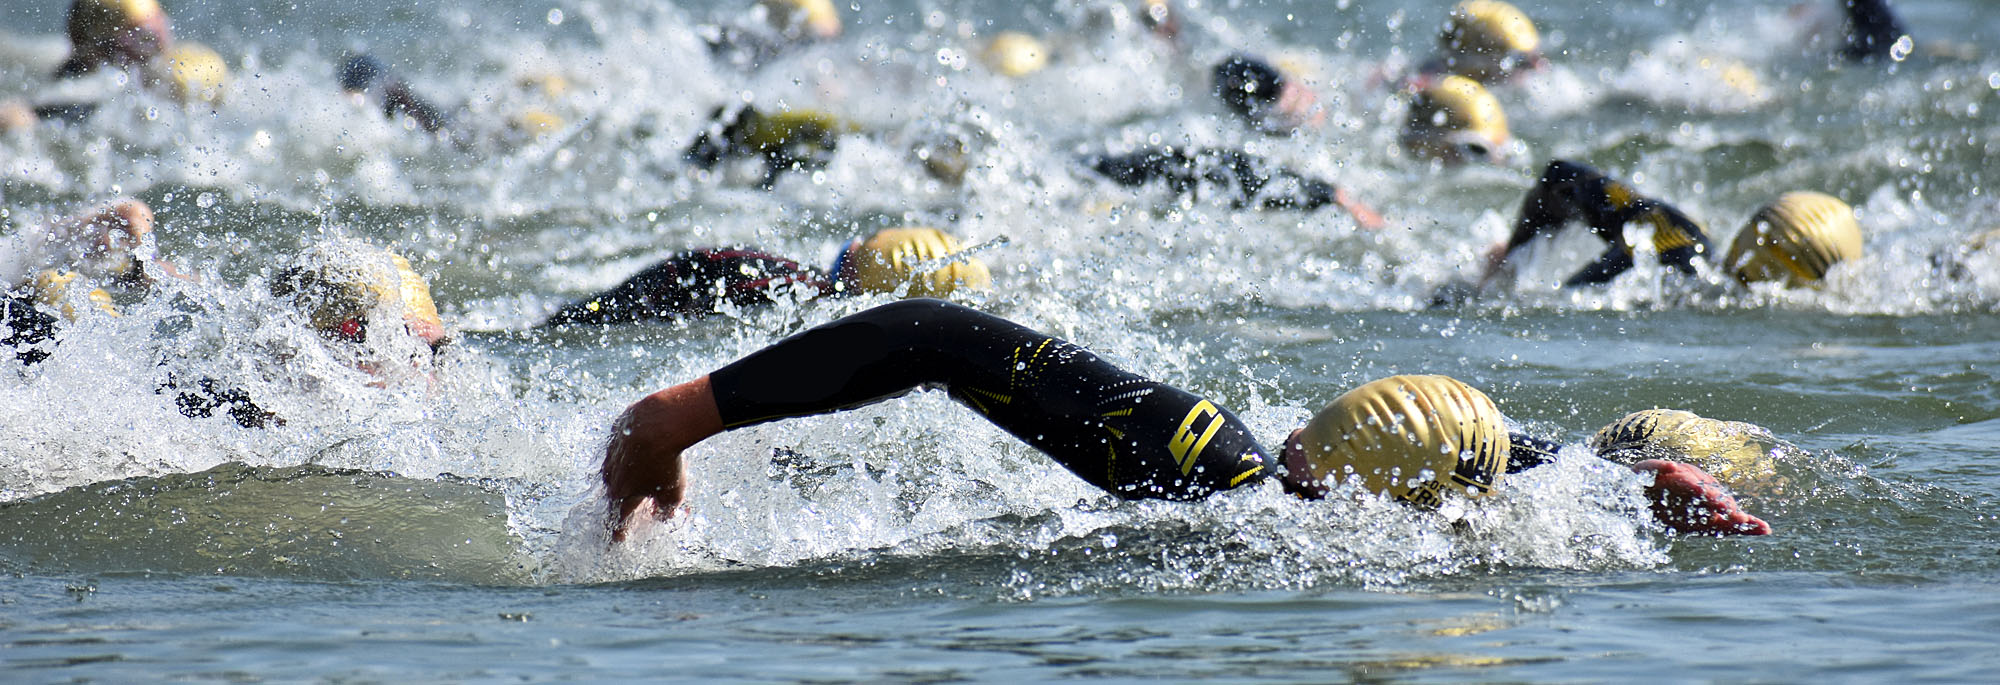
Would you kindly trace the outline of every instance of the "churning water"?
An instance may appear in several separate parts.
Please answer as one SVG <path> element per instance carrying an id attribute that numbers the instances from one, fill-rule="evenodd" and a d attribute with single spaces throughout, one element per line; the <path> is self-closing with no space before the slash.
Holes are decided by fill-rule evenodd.
<path id="1" fill-rule="evenodd" d="M 45 362 L 0 371 L 0 669 L 9 681 L 176 679 L 1195 680 L 1985 680 L 2000 662 L 2000 475 L 2000 254 L 1962 247 L 2000 222 L 1986 179 L 2000 141 L 2000 15 L 1980 0 L 1904 0 L 1895 4 L 1918 37 L 1968 49 L 1868 67 L 1835 63 L 1784 2 L 1529 2 L 1553 65 L 1499 91 L 1521 145 L 1512 166 L 1453 169 L 1409 159 L 1395 145 L 1407 102 L 1384 83 L 1426 56 L 1450 2 L 1183 2 L 1183 43 L 1164 43 L 1111 2 L 850 2 L 847 36 L 741 68 L 710 59 L 702 25 L 736 19 L 739 2 L 169 2 L 177 36 L 217 47 L 234 72 L 220 108 L 189 108 L 107 76 L 54 84 L 66 3 L 13 1 L 0 10 L 0 95 L 102 102 L 87 123 L 0 134 L 0 213 L 21 228 L 124 194 L 158 210 L 157 253 L 203 274 L 109 315 L 81 316 Z M 801 302 L 681 323 L 548 332 L 531 328 L 546 313 L 681 248 L 739 243 L 823 265 L 847 238 L 904 223 L 939 225 L 988 250 L 998 289 L 962 301 L 1083 344 L 1125 367 L 1214 397 L 1244 417 L 1268 447 L 1347 387 L 1395 373 L 1448 373 L 1484 389 L 1516 423 L 1572 445 L 1554 465 L 1510 477 L 1494 498 L 1428 513 L 1365 498 L 1303 503 L 1265 487 L 1191 504 L 1113 500 L 937 393 L 725 434 L 692 450 L 691 515 L 610 548 L 595 476 L 609 421 L 632 399 L 882 299 Z M 1819 189 L 1855 205 L 1868 251 L 1810 292 L 1688 287 L 1646 264 L 1606 289 L 1572 292 L 1549 286 L 1599 248 L 1580 235 L 1540 248 L 1514 291 L 1455 310 L 1424 304 L 1503 236 L 1540 163 L 1557 156 L 1593 163 L 1703 220 L 1720 243 L 1778 192 Z M 1777 529 L 1770 538 L 1674 538 L 1647 522 L 1639 477 L 1589 457 L 1583 439 L 1626 412 L 1660 406 L 1764 425 L 1786 440 L 1776 484 L 1742 499 Z M 291 254 L 340 239 L 392 246 L 426 275 L 457 339 L 432 380 L 367 375 L 265 287 Z M 1241 147 L 1337 182 L 1390 219 L 1370 233 L 1339 212 L 1253 212 L 1095 181 L 1077 156 L 1153 143 Z M 831 111 L 858 124 L 820 171 L 784 176 L 768 193 L 733 171 L 694 173 L 680 154 L 718 104 Z M 1207 68 L 1233 49 L 1265 53 L 1309 75 L 1329 111 L 1325 127 L 1286 139 L 1257 136 L 1224 115 L 1207 91 Z M 352 50 L 376 54 L 459 121 L 457 138 L 434 137 L 338 92 L 336 66 Z M 182 416 L 159 386 L 168 374 L 226 380 L 286 419 L 271 429 Z M 1010 80 L 980 62 L 983 42 L 1009 28 L 1046 36 L 1050 68 Z M 959 184 L 930 176 L 909 150 L 943 136 L 969 141 L 970 166 Z M 540 138 L 508 130 L 530 108 L 562 118 Z M 1719 64 L 1748 69 L 1754 87 L 1723 86 Z M 409 340 L 369 340 L 367 354 L 397 355 Z"/>

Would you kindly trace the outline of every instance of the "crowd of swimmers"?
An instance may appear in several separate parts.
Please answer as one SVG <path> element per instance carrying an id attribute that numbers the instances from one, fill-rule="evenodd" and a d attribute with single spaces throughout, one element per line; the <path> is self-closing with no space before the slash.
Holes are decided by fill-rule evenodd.
<path id="1" fill-rule="evenodd" d="M 877 402 L 920 388 L 937 388 L 1099 488 L 1121 498 L 1195 500 L 1268 481 L 1298 497 L 1318 500 L 1346 487 L 1423 507 L 1491 493 L 1506 475 L 1547 464 L 1561 447 L 1509 429 L 1494 400 L 1473 385 L 1443 376 L 1399 376 L 1373 381 L 1333 399 L 1304 425 L 1273 443 L 1262 442 L 1227 409 L 1209 398 L 1119 368 L 1067 341 L 949 301 L 955 292 L 990 288 L 994 277 L 976 253 L 938 227 L 902 226 L 854 238 L 825 270 L 746 246 L 719 246 L 678 251 L 604 292 L 581 298 L 545 316 L 544 327 L 600 326 L 699 317 L 723 310 L 860 294 L 898 299 L 808 330 L 699 377 L 642 397 L 616 420 L 602 463 L 602 478 L 620 539 L 649 519 L 673 516 L 690 486 L 682 452 L 722 431 Z M 1612 281 L 1637 263 L 1629 229 L 1640 229 L 1661 266 L 1689 277 L 1708 269 L 1746 286 L 1814 287 L 1835 265 L 1861 256 L 1863 231 L 1851 207 L 1833 196 L 1807 189 L 1781 194 L 1754 213 L 1720 259 L 1704 224 L 1667 202 L 1581 162 L 1549 161 L 1521 202 L 1510 238 L 1488 250 L 1477 280 L 1440 289 L 1434 303 L 1447 307 L 1496 289 L 1526 246 L 1580 223 L 1606 243 L 1605 252 L 1562 283 L 1579 289 Z M 21 364 L 41 362 L 61 343 L 64 322 L 144 297 L 162 278 L 194 279 L 154 253 L 155 216 L 143 202 L 124 200 L 80 215 L 17 228 L 0 240 L 6 343 Z M 1410 107 L 1400 140 L 1410 155 L 1450 163 L 1504 163 L 1514 151 L 1505 115 L 1490 90 L 1546 67 L 1539 35 L 1526 13 L 1499 0 L 1465 0 L 1444 20 L 1436 53 L 1399 81 Z M 1771 527 L 1738 505 L 1730 492 L 1754 492 L 1771 472 L 1770 435 L 1754 426 L 1659 409 L 1637 412 L 1603 429 L 1589 442 L 1593 454 L 1652 476 L 1647 494 L 1660 524 L 1688 533 L 1766 534 Z M 419 368 L 451 340 L 424 281 L 404 258 L 382 249 L 347 242 L 310 249 L 270 273 L 268 287 L 330 346 L 401 340 Z M 1173 197 L 1219 196 L 1242 209 L 1307 212 L 1334 205 L 1365 229 L 1385 223 L 1371 207 L 1335 185 L 1241 149 L 1152 146 L 1082 155 L 1078 168 L 1117 185 L 1160 188 Z M 75 0 L 67 25 L 72 52 L 52 76 L 65 79 L 104 69 L 128 70 L 140 86 L 195 105 L 218 106 L 229 72 L 214 50 L 177 38 L 155 0 Z M 691 132 L 683 160 L 696 171 L 748 163 L 765 189 L 788 173 L 819 168 L 843 138 L 865 129 L 823 111 L 718 106 L 704 130 Z M 1324 121 L 1317 95 L 1294 73 L 1248 52 L 1234 52 L 1205 72 L 1216 106 L 1260 134 L 1288 136 Z M 842 20 L 829 0 L 761 0 L 745 18 L 704 27 L 703 36 L 719 61 L 749 69 L 801 44 L 839 39 Z M 458 117 L 376 57 L 352 53 L 339 61 L 337 88 L 425 132 L 468 146 L 477 138 Z M 1911 37 L 1882 0 L 1839 0 L 1847 24 L 1837 53 L 1856 61 L 1894 59 L 1910 51 Z M 247 427 L 283 423 L 242 391 L 212 379 L 170 379 L 161 388 L 192 418 L 225 414 Z M 1017 78 L 1045 67 L 1049 48 L 1032 35 L 1004 31 L 981 52 L 997 72 Z M 89 119 L 91 102 L 0 103 L 0 130 Z M 971 140 L 959 138 L 913 151 L 930 174 L 961 182 Z M 1172 2 L 1137 2 L 1138 25 L 1164 40 L 1185 41 L 1185 28 Z M 561 116 L 528 111 L 519 120 L 534 131 L 561 128 Z M 1963 260 L 1945 254 L 1938 269 L 1963 268 Z M 396 360 L 360 362 L 377 374 Z M 553 93 L 561 80 L 543 78 L 536 86 Z"/>

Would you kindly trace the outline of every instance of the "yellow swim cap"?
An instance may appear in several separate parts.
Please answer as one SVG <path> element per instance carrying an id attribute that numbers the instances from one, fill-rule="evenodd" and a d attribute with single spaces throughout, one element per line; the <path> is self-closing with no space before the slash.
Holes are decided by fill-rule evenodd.
<path id="1" fill-rule="evenodd" d="M 528 137 L 537 137 L 551 133 L 560 129 L 565 125 L 565 121 L 559 116 L 543 109 L 530 109 L 518 113 L 510 117 L 509 124 L 511 129 Z"/>
<path id="2" fill-rule="evenodd" d="M 765 115 L 747 109 L 742 116 L 756 118 L 742 129 L 739 142 L 759 151 L 779 150 L 792 145 L 805 145 L 827 149 L 833 149 L 840 134 L 854 130 L 853 126 L 828 113 L 814 110 L 791 110 Z"/>
<path id="3" fill-rule="evenodd" d="M 1538 55 L 1540 40 L 1537 30 L 1526 14 L 1511 4 L 1497 0 L 1467 0 L 1454 7 L 1439 36 L 1439 47 L 1451 72 L 1489 83 L 1500 80 Z"/>
<path id="4" fill-rule="evenodd" d="M 430 343 L 442 337 L 443 327 L 427 285 L 404 258 L 388 251 L 344 241 L 334 244 L 310 248 L 300 256 L 301 264 L 285 269 L 271 283 L 272 295 L 291 298 L 306 314 L 313 327 L 324 332 L 340 332 L 350 321 L 365 320 L 368 314 L 381 306 L 400 312 L 407 329 Z"/>
<path id="5" fill-rule="evenodd" d="M 1863 250 L 1860 228 L 1851 208 L 1839 199 L 1818 192 L 1798 191 L 1785 194 L 1759 210 L 1735 238 L 1723 263 L 1724 268 L 1744 284 L 1773 281 L 1796 287 L 1814 284 L 1822 280 L 1833 263 L 1861 257 Z"/>
<path id="6" fill-rule="evenodd" d="M 1768 479 L 1776 475 L 1771 452 L 1779 443 L 1767 429 L 1748 423 L 1710 419 L 1682 410 L 1653 409 L 1630 414 L 1603 428 L 1588 443 L 1601 457 L 1628 465 L 1649 459 L 1661 459 L 1690 463 L 1714 475 L 1726 484 L 1735 487 Z"/>
<path id="7" fill-rule="evenodd" d="M 1511 139 L 1506 117 L 1497 98 L 1477 82 L 1461 76 L 1447 75 L 1428 84 L 1418 92 L 1412 101 L 1404 135 L 1404 144 L 1414 155 L 1466 162 L 1468 157 L 1496 158 Z"/>
<path id="8" fill-rule="evenodd" d="M 840 17 L 831 0 L 760 0 L 759 4 L 765 9 L 772 26 L 782 32 L 799 33 L 816 39 L 827 39 L 838 37 L 842 30 Z"/>
<path id="9" fill-rule="evenodd" d="M 1507 468 L 1510 445 L 1502 416 L 1490 398 L 1478 390 L 1447 376 L 1394 376 L 1371 382 L 1340 396 L 1314 416 L 1298 436 L 1314 480 L 1359 478 L 1363 489 L 1422 506 L 1436 507 L 1447 490 L 1461 490 L 1474 497 L 1490 492 Z"/>
<path id="10" fill-rule="evenodd" d="M 1013 31 L 1006 31 L 998 34 L 991 40 L 983 54 L 986 63 L 1001 74 L 1010 77 L 1019 78 L 1039 71 L 1047 65 L 1048 53 L 1041 41 L 1029 34 Z"/>
<path id="11" fill-rule="evenodd" d="M 221 100 L 228 77 L 228 69 L 222 57 L 210 48 L 195 42 L 178 42 L 160 57 L 171 96 L 184 103 L 199 102 L 213 104 Z"/>
<path id="12" fill-rule="evenodd" d="M 940 260 L 963 249 L 955 238 L 935 228 L 927 227 L 902 227 L 879 231 L 855 247 L 847 258 L 852 263 L 842 267 L 841 279 L 862 292 L 893 293 L 907 283 L 909 297 L 942 297 L 962 287 L 978 290 L 990 289 L 991 278 L 987 267 L 975 257 L 969 256 L 921 273 L 915 270 L 935 260 Z"/>
<path id="13" fill-rule="evenodd" d="M 64 319 L 73 321 L 78 317 L 68 295 L 70 284 L 78 278 L 78 273 L 63 270 L 49 269 L 37 273 L 32 289 L 36 300 L 42 304 L 60 312 Z M 86 297 L 95 307 L 114 316 L 119 314 L 109 293 L 99 287 L 88 292 Z"/>

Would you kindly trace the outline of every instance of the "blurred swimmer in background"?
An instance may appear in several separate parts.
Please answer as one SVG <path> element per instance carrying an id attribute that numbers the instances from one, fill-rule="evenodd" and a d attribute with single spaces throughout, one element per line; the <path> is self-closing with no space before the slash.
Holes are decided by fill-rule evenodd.
<path id="1" fill-rule="evenodd" d="M 1588 166 L 1564 160 L 1551 161 L 1525 198 L 1509 239 L 1488 249 L 1482 274 L 1475 283 L 1446 285 L 1433 299 L 1434 307 L 1454 304 L 1482 292 L 1505 273 L 1516 253 L 1541 238 L 1555 236 L 1573 223 L 1582 223 L 1608 245 L 1603 255 L 1562 282 L 1565 288 L 1604 284 L 1635 266 L 1635 247 L 1626 239 L 1626 230 L 1634 225 L 1650 230 L 1651 245 L 1659 263 L 1685 276 L 1698 276 L 1696 263 L 1714 259 L 1711 242 L 1701 225 L 1670 204 L 1638 193 L 1635 189 Z M 1758 210 L 1738 234 L 1717 267 L 1743 286 L 1768 282 L 1790 287 L 1811 287 L 1823 280 L 1834 264 L 1859 258 L 1864 252 L 1860 226 L 1850 206 L 1818 191 L 1788 192 Z"/>
<path id="2" fill-rule="evenodd" d="M 1087 157 L 1080 161 L 1098 176 L 1123 186 L 1138 187 L 1156 183 L 1165 186 L 1174 198 L 1200 199 L 1206 194 L 1227 198 L 1232 208 L 1241 209 L 1313 211 L 1329 205 L 1337 205 L 1365 229 L 1377 229 L 1386 223 L 1378 213 L 1331 182 L 1308 176 L 1239 150 L 1205 148 L 1190 150 L 1168 146 L 1155 146 L 1117 155 L 1109 154 Z"/>
<path id="3" fill-rule="evenodd" d="M 89 309 L 116 313 L 117 294 L 129 298 L 149 287 L 155 274 L 179 276 L 170 264 L 149 258 L 154 219 L 153 211 L 141 201 L 126 199 L 88 213 L 10 232 L 0 239 L 0 289 L 4 289 L 6 335 L 4 342 L 21 362 L 32 365 L 51 354 L 41 343 L 55 343 L 62 322 L 72 321 Z"/>
<path id="4" fill-rule="evenodd" d="M 953 399 L 1055 460 L 1089 483 L 1124 499 L 1196 500 L 1272 478 L 1296 497 L 1319 499 L 1344 486 L 1432 509 L 1451 497 L 1481 497 L 1495 489 L 1504 475 L 1547 462 L 1555 451 L 1545 442 L 1510 436 L 1505 419 L 1485 393 L 1443 376 L 1398 376 L 1369 383 L 1336 399 L 1285 440 L 1283 452 L 1267 452 L 1236 417 L 1207 398 L 1124 371 L 1076 345 L 975 310 L 936 300 L 907 300 L 870 309 L 785 339 L 700 378 L 653 393 L 635 403 L 615 422 L 601 473 L 613 514 L 614 538 L 623 539 L 642 519 L 672 517 L 690 486 L 682 452 L 725 430 L 872 404 L 921 388 L 943 388 Z M 1769 525 L 1742 510 L 1720 482 L 1691 463 L 1644 458 L 1631 467 L 1654 477 L 1646 492 L 1658 522 L 1677 531 L 1710 534 L 1768 534 Z"/>
<path id="5" fill-rule="evenodd" d="M 944 297 L 960 289 L 987 290 L 992 284 L 987 265 L 968 253 L 953 236 L 931 227 L 902 227 L 883 230 L 843 246 L 830 269 L 823 272 L 782 257 L 744 248 L 710 248 L 678 252 L 608 290 L 565 306 L 547 318 L 541 326 L 594 325 L 695 318 L 714 314 L 725 306 L 758 307 L 784 300 L 876 293 L 912 297 Z"/>
<path id="6" fill-rule="evenodd" d="M 1404 127 L 1399 140 L 1405 152 L 1414 158 L 1449 165 L 1476 163 L 1504 165 L 1517 156 L 1519 145 L 1511 136 L 1506 115 L 1499 102 L 1487 89 L 1472 79 L 1455 74 L 1427 81 L 1412 95 Z"/>
<path id="7" fill-rule="evenodd" d="M 697 30 L 716 60 L 742 70 L 754 69 L 799 46 L 838 39 L 844 30 L 840 13 L 830 0 L 757 0 L 747 11 L 726 20 L 700 26 Z"/>
<path id="8" fill-rule="evenodd" d="M 72 52 L 54 74 L 57 79 L 83 77 L 104 68 L 129 71 L 142 86 L 168 96 L 185 105 L 213 107 L 220 105 L 228 86 L 229 70 L 223 58 L 211 48 L 193 41 L 174 41 L 166 14 L 154 0 L 76 0 L 68 14 L 67 29 Z M 101 103 L 90 101 L 62 101 L 32 102 L 26 99 L 0 100 L 0 132 L 31 128 L 42 122 L 81 124 L 94 114 Z"/>

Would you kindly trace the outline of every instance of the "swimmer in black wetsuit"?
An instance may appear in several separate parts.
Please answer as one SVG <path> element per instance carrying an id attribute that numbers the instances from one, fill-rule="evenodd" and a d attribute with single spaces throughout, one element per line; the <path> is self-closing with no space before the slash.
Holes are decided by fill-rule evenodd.
<path id="1" fill-rule="evenodd" d="M 1286 451 L 1276 456 L 1260 447 L 1241 420 L 1209 399 L 1121 370 L 1080 347 L 984 313 L 937 300 L 908 300 L 868 310 L 801 333 L 693 381 L 655 392 L 631 406 L 619 420 L 606 450 L 602 476 L 616 515 L 614 535 L 622 539 L 637 517 L 670 517 L 686 495 L 682 451 L 727 429 L 871 404 L 923 387 L 935 387 L 1095 485 L 1125 499 L 1195 500 L 1275 476 L 1287 491 L 1309 499 L 1326 495 L 1329 479 L 1350 470 L 1371 480 L 1364 487 L 1420 505 L 1433 505 L 1453 488 L 1477 495 L 1491 489 L 1503 473 L 1543 462 L 1554 452 L 1547 443 L 1508 437 L 1497 409 L 1478 391 L 1443 377 L 1399 377 L 1376 382 L 1343 396 L 1286 441 Z M 1649 493 L 1666 508 L 1655 513 L 1669 527 L 1690 532 L 1763 534 L 1769 526 L 1743 512 L 1712 477 L 1687 464 L 1649 459 L 1633 468 L 1658 474 Z M 1441 474 L 1427 483 L 1393 479 L 1396 472 Z"/>
<path id="2" fill-rule="evenodd" d="M 990 274 L 983 262 L 969 255 L 918 273 L 918 267 L 963 251 L 956 239 L 938 229 L 925 227 L 886 229 L 844 246 L 830 271 L 822 272 L 789 259 L 743 248 L 711 248 L 679 252 L 644 270 L 611 289 L 567 305 L 547 318 L 541 325 L 610 324 L 699 317 L 714 313 L 725 304 L 741 307 L 769 305 L 788 295 L 805 298 L 861 293 L 898 293 L 916 297 L 941 297 L 962 287 L 978 290 L 990 286 Z"/>
<path id="3" fill-rule="evenodd" d="M 1235 150 L 1205 148 L 1192 151 L 1168 146 L 1144 148 L 1124 155 L 1102 155 L 1085 158 L 1082 162 L 1094 172 L 1122 186 L 1136 187 L 1159 182 L 1175 196 L 1198 196 L 1205 185 L 1227 195 L 1235 208 L 1312 211 L 1331 204 L 1343 208 L 1362 228 L 1377 229 L 1384 223 L 1380 215 L 1330 182 L 1276 166 L 1259 157 Z"/>
<path id="4" fill-rule="evenodd" d="M 1489 249 L 1483 273 L 1476 283 L 1448 285 L 1433 296 L 1432 306 L 1452 305 L 1479 293 L 1497 278 L 1515 253 L 1536 239 L 1555 235 L 1572 222 L 1581 222 L 1608 245 L 1604 254 L 1563 282 L 1565 288 L 1607 283 L 1634 266 L 1633 247 L 1625 240 L 1625 228 L 1634 223 L 1651 227 L 1653 248 L 1660 263 L 1690 277 L 1699 273 L 1695 262 L 1713 260 L 1714 251 L 1702 226 L 1668 203 L 1642 195 L 1626 184 L 1578 162 L 1552 160 L 1524 200 L 1510 239 Z M 1811 286 L 1822 280 L 1834 263 L 1858 258 L 1862 252 L 1860 229 L 1850 206 L 1835 198 L 1817 192 L 1788 192 L 1759 210 L 1735 239 L 1718 266 L 1744 285 L 1769 281 L 1794 286 Z"/>
<path id="5" fill-rule="evenodd" d="M 1506 242 L 1499 261 L 1538 238 L 1556 235 L 1572 221 L 1582 221 L 1608 248 L 1598 259 L 1563 282 L 1565 287 L 1606 283 L 1634 266 L 1633 250 L 1624 237 L 1627 224 L 1646 224 L 1653 229 L 1652 241 L 1660 263 L 1687 275 L 1695 275 L 1694 260 L 1710 251 L 1709 241 L 1702 227 L 1670 204 L 1639 194 L 1625 183 L 1609 178 L 1589 166 L 1557 159 L 1551 162 L 1524 200 L 1513 233 Z M 1495 271 L 1489 270 L 1481 285 L 1492 278 Z"/>
<path id="6" fill-rule="evenodd" d="M 1239 52 L 1230 56 L 1213 68 L 1212 89 L 1227 108 L 1259 132 L 1275 135 L 1289 133 L 1303 127 L 1317 127 L 1324 121 L 1324 112 L 1318 108 L 1316 95 L 1298 79 L 1288 77 L 1282 70 L 1259 58 Z"/>

